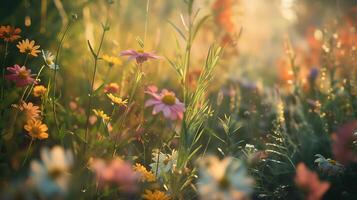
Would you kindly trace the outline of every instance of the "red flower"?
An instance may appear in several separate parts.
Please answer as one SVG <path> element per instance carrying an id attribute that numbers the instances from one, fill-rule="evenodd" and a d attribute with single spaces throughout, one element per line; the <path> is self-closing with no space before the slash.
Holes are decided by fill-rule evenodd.
<path id="1" fill-rule="evenodd" d="M 333 142 L 332 147 L 334 156 L 337 161 L 343 164 L 346 164 L 350 162 L 357 162 L 356 144 L 353 142 L 357 142 L 357 120 L 354 121 L 350 122 L 343 125 L 338 129 L 336 133 L 333 134 L 332 139 L 333 137 Z"/>

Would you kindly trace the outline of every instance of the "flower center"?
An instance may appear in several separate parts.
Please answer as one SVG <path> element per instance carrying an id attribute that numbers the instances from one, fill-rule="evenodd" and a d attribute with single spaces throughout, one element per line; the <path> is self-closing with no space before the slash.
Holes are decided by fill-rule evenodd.
<path id="1" fill-rule="evenodd" d="M 62 170 L 59 168 L 54 168 L 48 171 L 50 172 L 48 172 L 49 176 L 53 179 L 56 179 L 62 175 L 63 174 L 63 170 Z"/>
<path id="2" fill-rule="evenodd" d="M 48 63 L 48 65 L 53 65 L 54 64 L 53 59 L 49 58 L 46 58 L 46 63 Z"/>
<path id="3" fill-rule="evenodd" d="M 336 165 L 337 162 L 334 160 L 330 159 L 327 161 L 331 164 Z"/>
<path id="4" fill-rule="evenodd" d="M 222 177 L 223 178 L 219 180 L 218 184 L 221 189 L 226 189 L 230 186 L 230 182 L 227 176 L 226 175 Z"/>
<path id="5" fill-rule="evenodd" d="M 26 46 L 25 51 L 27 54 L 31 54 L 32 50 L 32 48 L 28 47 L 27 48 Z"/>
<path id="6" fill-rule="evenodd" d="M 176 100 L 175 96 L 174 95 L 169 93 L 170 94 L 165 94 L 162 98 L 161 100 L 164 104 L 169 105 L 174 105 Z"/>
<path id="7" fill-rule="evenodd" d="M 9 32 L 5 32 L 4 35 L 5 38 L 11 38 L 11 34 Z"/>
<path id="8" fill-rule="evenodd" d="M 31 129 L 32 134 L 37 136 L 40 135 L 41 131 L 42 130 L 38 127 L 32 127 L 32 131 Z"/>
<path id="9" fill-rule="evenodd" d="M 22 79 L 26 79 L 28 76 L 28 72 L 25 70 L 20 70 L 18 73 L 18 77 Z"/>

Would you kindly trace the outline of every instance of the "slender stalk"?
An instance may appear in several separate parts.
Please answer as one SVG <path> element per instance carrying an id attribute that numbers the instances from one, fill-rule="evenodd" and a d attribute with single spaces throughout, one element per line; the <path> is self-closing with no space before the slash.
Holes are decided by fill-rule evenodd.
<path id="1" fill-rule="evenodd" d="M 56 69 L 58 65 L 58 58 L 63 42 L 68 31 L 72 23 L 73 22 L 69 22 L 63 34 L 57 47 L 55 59 L 55 68 L 53 74 L 53 86 L 52 103 L 52 108 L 54 116 L 54 119 L 56 127 L 56 128 L 58 135 L 60 130 L 59 128 L 58 119 L 57 121 L 56 105 L 55 101 L 56 95 L 56 82 L 57 70 L 59 69 Z"/>
<path id="2" fill-rule="evenodd" d="M 145 17 L 146 17 L 145 21 L 145 25 L 144 38 L 144 46 L 145 44 L 147 35 L 148 23 L 149 12 L 150 0 L 147 0 L 146 10 L 146 14 Z"/>
<path id="3" fill-rule="evenodd" d="M 118 125 L 119 123 L 118 132 L 120 132 L 122 130 L 124 122 L 124 120 L 129 112 L 133 99 L 136 92 L 143 73 L 139 70 L 138 69 L 135 78 L 135 83 L 131 91 L 128 102 L 128 107 L 126 108 L 124 113 L 120 117 L 117 123 Z M 113 148 L 113 152 L 112 156 L 114 157 L 115 155 L 117 144 L 117 140 L 115 140 L 114 143 Z"/>
<path id="4" fill-rule="evenodd" d="M 25 158 L 22 163 L 22 167 L 25 165 L 29 155 L 30 150 L 32 146 L 34 140 L 32 137 L 26 153 Z"/>
<path id="5" fill-rule="evenodd" d="M 94 84 L 97 68 L 99 55 L 101 50 L 104 39 L 105 34 L 107 30 L 104 28 L 103 27 L 103 31 L 98 49 L 95 55 L 94 56 L 94 70 L 91 82 L 91 88 L 90 86 L 89 96 L 87 110 L 86 128 L 85 134 L 85 138 L 84 151 L 86 151 L 88 142 L 89 123 L 90 111 L 91 113 L 92 105 L 92 100 L 93 96 Z"/>
<path id="6" fill-rule="evenodd" d="M 26 54 L 26 55 L 23 66 L 25 66 L 27 63 L 29 56 L 29 54 Z"/>
<path id="7" fill-rule="evenodd" d="M 6 42 L 5 44 L 5 48 L 4 57 L 2 65 L 2 77 L 1 92 L 1 101 L 2 103 L 4 98 L 4 94 L 5 78 L 5 70 L 6 60 L 8 53 L 8 43 L 10 42 Z"/>
<path id="8" fill-rule="evenodd" d="M 28 92 L 24 100 L 26 101 L 29 97 L 34 87 L 35 83 L 32 83 L 32 84 L 29 91 Z M 39 80 L 38 79 L 45 66 L 44 64 L 40 69 L 35 79 L 35 80 Z"/>
<path id="9" fill-rule="evenodd" d="M 192 15 L 192 4 L 190 4 L 194 1 L 190 1 L 188 5 L 188 9 L 189 17 L 188 15 L 189 20 L 188 29 L 188 38 L 186 42 L 186 46 L 185 53 L 183 71 L 183 102 L 186 107 L 188 103 L 189 92 L 188 87 L 188 76 L 189 72 L 191 55 L 192 41 L 192 28 L 193 24 L 192 19 L 191 13 Z M 184 114 L 182 122 L 182 127 L 180 137 L 180 144 L 178 158 L 178 164 L 179 168 L 183 167 L 184 163 L 183 162 L 184 158 L 183 157 L 187 156 L 186 153 L 187 149 L 185 142 L 187 138 L 186 125 L 186 112 L 184 112 Z"/>

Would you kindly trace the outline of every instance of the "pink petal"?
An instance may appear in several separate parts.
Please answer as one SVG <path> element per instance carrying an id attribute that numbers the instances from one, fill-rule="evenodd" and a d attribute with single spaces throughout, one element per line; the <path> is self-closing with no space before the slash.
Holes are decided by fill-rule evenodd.
<path id="1" fill-rule="evenodd" d="M 139 54 L 134 50 L 125 50 L 121 52 L 120 55 L 123 56 L 136 56 Z"/>
<path id="2" fill-rule="evenodd" d="M 152 114 L 155 115 L 160 112 L 163 111 L 163 110 L 165 106 L 166 105 L 160 104 L 156 104 L 158 105 L 155 105 L 153 109 Z"/>
<path id="3" fill-rule="evenodd" d="M 166 118 L 170 118 L 171 114 L 173 113 L 170 108 L 171 107 L 165 106 L 164 110 L 163 108 L 163 113 L 165 117 Z"/>
<path id="4" fill-rule="evenodd" d="M 150 99 L 145 102 L 145 107 L 148 107 L 161 103 L 159 100 L 154 99 Z"/>
<path id="5" fill-rule="evenodd" d="M 176 111 L 171 111 L 170 119 L 172 120 L 176 120 L 177 118 L 178 113 L 174 112 Z"/>

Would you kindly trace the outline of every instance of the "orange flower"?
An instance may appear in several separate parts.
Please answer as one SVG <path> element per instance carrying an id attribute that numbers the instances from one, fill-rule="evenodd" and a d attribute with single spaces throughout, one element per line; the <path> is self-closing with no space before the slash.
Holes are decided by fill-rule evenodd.
<path id="1" fill-rule="evenodd" d="M 16 28 L 8 25 L 9 26 L 0 26 L 0 38 L 1 38 L 6 42 L 12 42 L 22 37 L 18 34 L 20 34 L 21 30 L 20 28 Z"/>
<path id="2" fill-rule="evenodd" d="M 147 181 L 148 182 L 154 182 L 156 179 L 155 175 L 151 172 L 147 170 L 144 166 L 138 163 L 136 163 L 134 167 L 133 167 L 135 171 L 139 173 L 141 175 L 140 177 L 140 181 L 143 182 Z"/>
<path id="3" fill-rule="evenodd" d="M 324 193 L 328 190 L 330 186 L 330 182 L 320 181 L 318 176 L 316 173 L 309 170 L 304 163 L 299 163 L 297 166 L 296 173 L 295 182 L 298 187 L 302 189 L 306 192 L 306 200 L 319 200 L 323 197 Z"/>
<path id="4" fill-rule="evenodd" d="M 37 120 L 40 116 L 40 112 L 41 114 L 40 108 L 38 106 L 34 106 L 33 103 L 29 102 L 30 103 L 22 102 L 22 104 L 18 106 L 17 105 L 13 106 L 19 109 L 19 110 L 23 112 L 26 118 L 26 121 L 35 120 Z"/>
<path id="5" fill-rule="evenodd" d="M 234 32 L 235 28 L 235 27 L 234 23 L 232 19 L 233 17 L 233 13 L 232 9 L 233 1 L 231 0 L 216 0 L 213 6 L 213 9 L 216 13 L 215 18 L 217 24 L 224 29 L 227 33 L 231 33 Z"/>
<path id="6" fill-rule="evenodd" d="M 30 41 L 27 39 L 25 40 L 23 40 L 19 42 L 17 46 L 20 52 L 23 53 L 34 56 L 35 57 L 37 57 L 40 52 L 40 50 L 37 50 L 41 47 L 39 45 L 35 45 L 35 41 L 34 40 Z"/>
<path id="7" fill-rule="evenodd" d="M 145 190 L 145 194 L 142 195 L 143 199 L 148 200 L 169 200 L 172 198 L 170 197 L 163 192 L 158 190 L 151 191 L 149 190 Z"/>
<path id="8" fill-rule="evenodd" d="M 47 132 L 48 128 L 46 124 L 41 124 L 43 123 L 39 120 L 31 120 L 27 122 L 27 123 L 24 127 L 24 128 L 32 138 L 43 139 L 44 139 L 48 138 L 48 134 Z"/>

